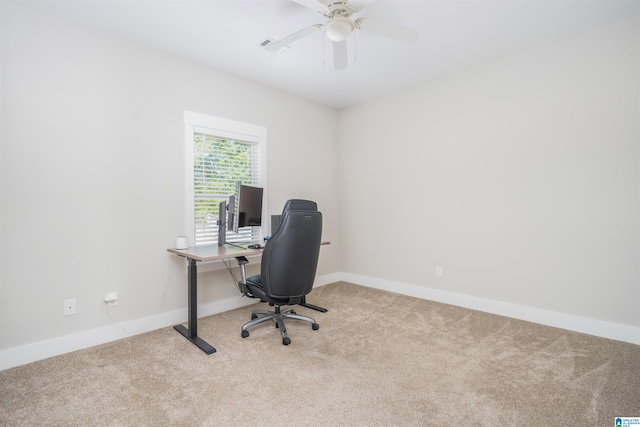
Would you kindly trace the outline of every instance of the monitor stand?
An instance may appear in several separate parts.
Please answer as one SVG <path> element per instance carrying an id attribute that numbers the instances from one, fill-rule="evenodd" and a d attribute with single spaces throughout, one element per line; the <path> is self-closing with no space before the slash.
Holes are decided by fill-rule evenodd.
<path id="1" fill-rule="evenodd" d="M 226 242 L 227 216 L 227 204 L 225 200 L 219 204 L 218 232 L 218 246 L 224 246 Z"/>

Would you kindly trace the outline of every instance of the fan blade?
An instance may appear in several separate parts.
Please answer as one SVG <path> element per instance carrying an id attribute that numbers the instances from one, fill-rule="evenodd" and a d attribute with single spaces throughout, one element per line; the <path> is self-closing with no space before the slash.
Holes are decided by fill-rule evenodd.
<path id="1" fill-rule="evenodd" d="M 334 70 L 341 70 L 347 68 L 348 64 L 348 59 L 347 44 L 346 40 L 339 42 L 333 42 Z"/>
<path id="2" fill-rule="evenodd" d="M 347 4 L 349 8 L 355 12 L 358 12 L 369 6 L 369 5 L 375 1 L 376 0 L 349 0 L 348 4 Z"/>
<path id="3" fill-rule="evenodd" d="M 310 9 L 315 11 L 324 15 L 325 15 L 331 12 L 330 11 L 328 7 L 324 4 L 319 1 L 315 0 L 292 0 L 295 2 Z"/>
<path id="4" fill-rule="evenodd" d="M 272 52 L 276 52 L 284 48 L 289 44 L 300 39 L 317 31 L 323 28 L 321 24 L 317 24 L 312 26 L 308 27 L 294 33 L 280 40 L 273 43 L 269 44 L 265 47 L 266 50 Z"/>
<path id="5" fill-rule="evenodd" d="M 401 42 L 410 43 L 416 40 L 419 34 L 419 31 L 403 27 L 398 25 L 362 17 L 355 21 L 357 28 L 376 34 L 384 36 Z"/>

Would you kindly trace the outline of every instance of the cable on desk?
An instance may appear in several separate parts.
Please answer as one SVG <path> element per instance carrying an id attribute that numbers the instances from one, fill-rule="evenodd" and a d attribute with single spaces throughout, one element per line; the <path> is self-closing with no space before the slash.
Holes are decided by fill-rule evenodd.
<path id="1" fill-rule="evenodd" d="M 231 261 L 230 257 L 225 259 L 223 257 L 222 261 L 229 273 L 233 279 L 236 286 L 242 295 L 242 297 L 248 296 L 254 298 L 255 298 L 252 294 L 248 293 L 246 289 L 245 290 L 241 284 L 241 283 L 237 278 L 232 270 Z M 229 262 L 229 264 L 227 264 L 227 259 Z"/>
<path id="2" fill-rule="evenodd" d="M 245 246 L 240 246 L 240 245 L 228 242 L 225 243 L 225 244 L 236 247 L 242 249 L 247 249 L 247 247 Z"/>
<path id="3" fill-rule="evenodd" d="M 153 323 L 157 316 L 161 313 L 154 314 L 146 324 L 142 325 L 134 330 L 128 330 L 116 321 L 111 311 L 111 307 L 107 305 L 107 313 L 113 324 L 127 334 L 136 334 L 143 330 Z M 170 263 L 167 267 L 166 280 L 163 292 L 160 301 L 159 305 L 160 309 L 163 306 L 169 286 L 170 282 L 169 278 L 169 274 L 171 266 Z"/>
<path id="4" fill-rule="evenodd" d="M 232 268 L 230 261 L 230 258 L 224 259 L 223 257 L 222 261 L 226 268 L 229 273 L 234 281 L 235 284 L 238 289 L 239 289 L 238 283 L 239 283 L 233 271 L 232 270 L 233 266 Z M 229 264 L 227 264 L 227 259 L 229 262 Z"/>

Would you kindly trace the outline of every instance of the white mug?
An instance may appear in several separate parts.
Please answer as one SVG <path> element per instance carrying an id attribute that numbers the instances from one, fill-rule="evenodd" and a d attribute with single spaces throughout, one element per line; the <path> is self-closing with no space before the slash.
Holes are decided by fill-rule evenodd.
<path id="1" fill-rule="evenodd" d="M 178 236 L 176 239 L 176 244 L 175 248 L 180 250 L 189 248 L 188 247 L 188 240 L 186 236 Z"/>

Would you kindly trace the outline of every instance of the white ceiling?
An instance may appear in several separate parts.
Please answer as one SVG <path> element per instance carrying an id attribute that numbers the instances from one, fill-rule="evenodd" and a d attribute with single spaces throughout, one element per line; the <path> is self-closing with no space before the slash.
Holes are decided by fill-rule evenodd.
<path id="1" fill-rule="evenodd" d="M 284 53 L 271 53 L 258 46 L 267 37 L 278 40 L 300 29 L 327 21 L 323 16 L 291 0 L 24 0 L 14 0 L 20 4 L 141 44 L 202 63 L 332 107 L 339 108 L 430 80 L 482 63 L 601 26 L 614 21 L 640 14 L 640 0 L 508 0 L 504 1 L 492 0 L 376 0 L 352 18 L 365 17 L 385 21 L 419 30 L 418 40 L 408 45 L 358 30 L 348 40 L 349 68 L 334 72 L 330 41 L 320 31 L 296 42 Z"/>

